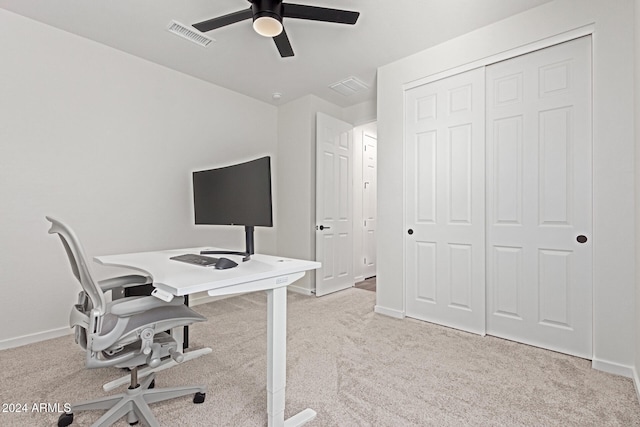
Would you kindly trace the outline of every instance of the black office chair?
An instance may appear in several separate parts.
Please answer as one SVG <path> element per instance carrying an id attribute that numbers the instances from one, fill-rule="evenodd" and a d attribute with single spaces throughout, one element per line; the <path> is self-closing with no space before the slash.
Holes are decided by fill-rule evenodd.
<path id="1" fill-rule="evenodd" d="M 92 426 L 97 427 L 108 427 L 126 415 L 128 423 L 132 425 L 142 420 L 150 427 L 160 426 L 147 404 L 194 394 L 193 403 L 203 403 L 206 395 L 206 386 L 180 387 L 155 389 L 155 374 L 151 374 L 139 385 L 137 375 L 139 366 L 158 367 L 163 359 L 170 357 L 180 363 L 183 358 L 176 341 L 165 331 L 207 319 L 184 305 L 184 299 L 176 297 L 169 303 L 152 296 L 126 297 L 107 303 L 104 294 L 107 290 L 117 290 L 130 286 L 136 286 L 149 282 L 145 276 L 134 275 L 118 277 L 97 283 L 92 277 L 81 245 L 72 230 L 58 220 L 46 217 L 52 224 L 49 234 L 58 234 L 68 256 L 73 272 L 83 289 L 79 294 L 78 303 L 73 306 L 70 317 L 70 326 L 75 329 L 76 342 L 86 351 L 86 368 L 112 367 L 129 368 L 131 373 L 131 385 L 126 392 L 113 396 L 95 399 L 72 405 L 71 410 L 59 416 L 58 427 L 65 427 L 72 424 L 74 412 L 90 410 L 108 410 Z"/>

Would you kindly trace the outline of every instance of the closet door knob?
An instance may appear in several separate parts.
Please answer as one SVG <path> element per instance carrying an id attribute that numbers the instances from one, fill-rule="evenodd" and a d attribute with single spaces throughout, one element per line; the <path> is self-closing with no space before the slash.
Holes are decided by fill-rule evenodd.
<path id="1" fill-rule="evenodd" d="M 411 235 L 414 233 L 413 229 L 408 229 L 408 234 Z"/>
<path id="2" fill-rule="evenodd" d="M 575 239 L 580 243 L 586 243 L 588 239 L 587 238 L 585 235 L 580 235 Z"/>

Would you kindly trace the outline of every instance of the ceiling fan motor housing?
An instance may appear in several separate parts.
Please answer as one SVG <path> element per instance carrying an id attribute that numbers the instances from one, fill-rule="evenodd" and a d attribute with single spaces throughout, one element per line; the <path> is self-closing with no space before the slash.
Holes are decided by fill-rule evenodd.
<path id="1" fill-rule="evenodd" d="M 254 21 L 259 18 L 264 17 L 270 17 L 282 22 L 282 0 L 250 0 L 252 5 L 253 19 Z"/>

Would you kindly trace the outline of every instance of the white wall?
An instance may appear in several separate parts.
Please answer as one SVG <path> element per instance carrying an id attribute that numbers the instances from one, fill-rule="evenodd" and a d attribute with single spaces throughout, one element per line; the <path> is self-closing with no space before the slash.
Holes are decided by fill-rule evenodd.
<path id="1" fill-rule="evenodd" d="M 310 97 L 305 97 L 290 102 L 278 108 L 278 167 L 279 171 L 278 180 L 279 196 L 277 200 L 279 208 L 279 221 L 287 225 L 278 230 L 279 253 L 282 256 L 315 259 L 315 246 L 310 230 L 314 221 L 315 168 L 314 164 L 315 152 L 311 144 L 312 134 L 311 101 Z M 309 294 L 314 287 L 312 271 L 291 286 L 303 293 Z"/>
<path id="2" fill-rule="evenodd" d="M 633 0 L 602 1 L 598 0 L 557 0 L 380 68 L 378 74 L 378 217 L 378 256 L 377 311 L 400 315 L 404 314 L 403 271 L 404 228 L 403 223 L 403 84 L 407 83 L 576 29 L 593 24 L 595 28 L 593 39 L 594 113 L 594 367 L 629 375 L 634 364 L 635 332 L 635 276 L 634 157 L 633 86 L 634 82 L 633 39 Z"/>
<path id="3" fill-rule="evenodd" d="M 342 108 L 321 99 L 313 95 L 308 95 L 280 106 L 278 110 L 278 180 L 279 196 L 277 200 L 279 212 L 279 219 L 283 225 L 278 232 L 278 255 L 315 260 L 315 198 L 316 190 L 315 175 L 316 153 L 316 113 L 321 112 L 341 119 L 343 114 Z M 311 272 L 288 288 L 292 290 L 309 295 L 315 288 L 315 274 Z"/>
<path id="4" fill-rule="evenodd" d="M 352 124 L 355 126 L 364 125 L 376 121 L 377 115 L 377 100 L 373 99 L 373 100 L 368 101 L 348 107 L 345 107 L 342 112 L 342 120 Z"/>
<path id="5" fill-rule="evenodd" d="M 0 219 L 0 324 L 0 348 L 16 345 L 66 333 L 70 305 L 79 289 L 72 276 L 59 239 L 47 234 L 45 215 L 56 216 L 70 224 L 83 241 L 88 256 L 113 253 L 212 244 L 244 249 L 244 233 L 240 227 L 194 227 L 190 183 L 190 171 L 246 160 L 266 154 L 277 155 L 277 108 L 31 20 L 0 10 Z M 257 251 L 276 252 L 276 229 L 260 229 L 256 236 Z M 94 271 L 102 278 L 109 272 L 95 265 Z M 277 176 L 277 157 L 273 171 Z"/>
<path id="6" fill-rule="evenodd" d="M 277 202 L 279 213 L 278 218 L 282 226 L 278 228 L 278 255 L 310 259 L 315 259 L 315 203 L 316 185 L 315 181 L 316 151 L 316 113 L 321 112 L 353 124 L 359 124 L 375 120 L 375 102 L 367 102 L 344 108 L 328 102 L 314 95 L 308 95 L 286 103 L 278 108 L 278 181 L 279 196 Z M 315 275 L 310 273 L 288 288 L 292 290 L 309 295 L 315 288 Z"/>

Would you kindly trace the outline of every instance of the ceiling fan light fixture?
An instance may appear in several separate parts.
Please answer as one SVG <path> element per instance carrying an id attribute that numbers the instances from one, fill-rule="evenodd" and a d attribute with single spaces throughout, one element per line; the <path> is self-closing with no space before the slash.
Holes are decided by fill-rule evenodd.
<path id="1" fill-rule="evenodd" d="M 283 30 L 283 26 L 280 20 L 276 17 L 265 14 L 266 15 L 254 17 L 253 27 L 256 32 L 262 36 L 267 37 L 274 37 L 280 34 Z"/>
<path id="2" fill-rule="evenodd" d="M 252 6 L 247 9 L 241 10 L 193 24 L 194 28 L 201 32 L 206 32 L 252 18 L 254 30 L 261 36 L 272 38 L 282 58 L 294 57 L 293 49 L 283 25 L 284 18 L 290 18 L 351 25 L 355 24 L 360 14 L 353 11 L 289 3 L 283 3 L 283 0 L 247 0 Z"/>

